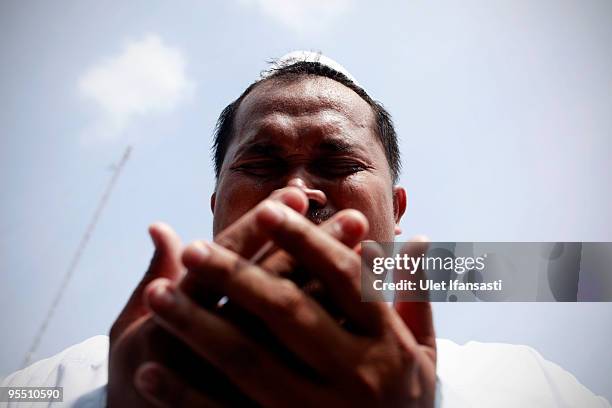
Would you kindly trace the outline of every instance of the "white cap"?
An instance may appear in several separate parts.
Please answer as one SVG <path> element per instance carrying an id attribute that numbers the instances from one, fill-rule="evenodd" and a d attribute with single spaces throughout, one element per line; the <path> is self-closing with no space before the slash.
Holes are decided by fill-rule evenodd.
<path id="1" fill-rule="evenodd" d="M 289 53 L 272 62 L 270 67 L 262 72 L 260 76 L 260 80 L 264 79 L 273 74 L 277 70 L 289 66 L 298 62 L 317 62 L 345 75 L 349 79 L 358 86 L 360 86 L 354 77 L 340 64 L 334 60 L 324 55 L 320 52 L 297 50 Z"/>

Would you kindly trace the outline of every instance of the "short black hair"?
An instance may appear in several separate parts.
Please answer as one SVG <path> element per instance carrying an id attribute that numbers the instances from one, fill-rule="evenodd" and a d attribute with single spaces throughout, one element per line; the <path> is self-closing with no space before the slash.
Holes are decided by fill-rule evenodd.
<path id="1" fill-rule="evenodd" d="M 318 62 L 300 61 L 289 65 L 274 69 L 263 79 L 253 83 L 234 101 L 224 108 L 219 117 L 215 128 L 213 146 L 212 146 L 216 179 L 218 179 L 228 146 L 232 138 L 235 116 L 241 101 L 258 85 L 269 80 L 278 79 L 294 80 L 307 76 L 318 76 L 330 78 L 348 87 L 360 96 L 371 108 L 375 117 L 375 129 L 384 149 L 390 170 L 393 183 L 397 182 L 401 168 L 400 152 L 399 150 L 397 136 L 391 116 L 380 102 L 373 100 L 363 89 L 342 73 Z"/>

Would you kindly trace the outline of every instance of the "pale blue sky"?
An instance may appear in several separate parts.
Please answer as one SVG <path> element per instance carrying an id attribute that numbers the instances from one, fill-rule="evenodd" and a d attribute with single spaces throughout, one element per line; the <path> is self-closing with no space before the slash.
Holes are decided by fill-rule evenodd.
<path id="1" fill-rule="evenodd" d="M 255 0 L 162 2 L 145 0 L 126 2 L 62 1 L 3 1 L 0 6 L 0 131 L 0 180 L 3 192 L 0 204 L 0 333 L 0 376 L 18 368 L 111 174 L 109 169 L 130 143 L 135 149 L 35 358 L 43 358 L 90 336 L 106 332 L 148 264 L 152 247 L 145 232 L 148 224 L 159 219 L 172 224 L 186 241 L 211 235 L 211 216 L 208 203 L 214 182 L 209 152 L 210 136 L 218 113 L 266 68 L 266 61 L 295 49 L 321 50 L 344 65 L 375 98 L 381 100 L 395 117 L 405 165 L 401 181 L 408 189 L 409 203 L 403 226 L 405 237 L 419 233 L 440 241 L 612 241 L 612 164 L 612 3 L 608 1 L 445 1 L 369 2 L 353 0 L 280 2 L 276 0 Z M 611 304 L 444 304 L 435 306 L 438 335 L 462 342 L 470 339 L 528 344 L 566 368 L 596 392 L 612 399 Z"/>

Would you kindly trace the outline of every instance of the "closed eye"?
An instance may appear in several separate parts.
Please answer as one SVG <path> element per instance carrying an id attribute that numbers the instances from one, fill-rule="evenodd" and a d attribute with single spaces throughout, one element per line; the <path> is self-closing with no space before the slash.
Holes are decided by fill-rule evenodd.
<path id="1" fill-rule="evenodd" d="M 321 160 L 312 164 L 312 171 L 327 177 L 345 177 L 367 169 L 367 166 L 358 161 L 348 159 L 329 158 L 329 159 Z"/>
<path id="2" fill-rule="evenodd" d="M 267 177 L 274 176 L 280 174 L 285 170 L 286 166 L 283 162 L 279 160 L 274 160 L 266 159 L 264 160 L 254 160 L 241 163 L 231 167 L 232 170 L 237 171 L 244 173 L 248 175 L 259 177 Z"/>

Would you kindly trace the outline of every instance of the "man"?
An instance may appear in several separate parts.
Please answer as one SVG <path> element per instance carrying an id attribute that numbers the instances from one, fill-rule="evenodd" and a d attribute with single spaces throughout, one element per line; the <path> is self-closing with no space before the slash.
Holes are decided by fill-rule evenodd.
<path id="1" fill-rule="evenodd" d="M 429 302 L 406 302 L 390 307 L 384 302 L 362 302 L 360 290 L 361 256 L 373 256 L 358 246 L 362 240 L 392 241 L 406 208 L 406 193 L 397 183 L 400 166 L 396 135 L 389 115 L 336 63 L 317 54 L 295 53 L 286 56 L 221 113 L 215 141 L 216 188 L 211 200 L 214 242 L 199 241 L 184 247 L 170 227 L 157 223 L 149 231 L 157 249 L 150 268 L 110 331 L 110 345 L 104 337 L 95 338 L 7 378 L 2 385 L 58 385 L 79 405 L 139 406 L 259 405 L 268 406 L 501 406 L 610 406 L 557 366 L 546 361 L 531 349 L 519 346 L 472 344 L 461 347 L 435 338 Z M 417 238 L 403 250 L 417 257 L 426 245 Z M 108 352 L 108 384 L 104 369 Z"/>

